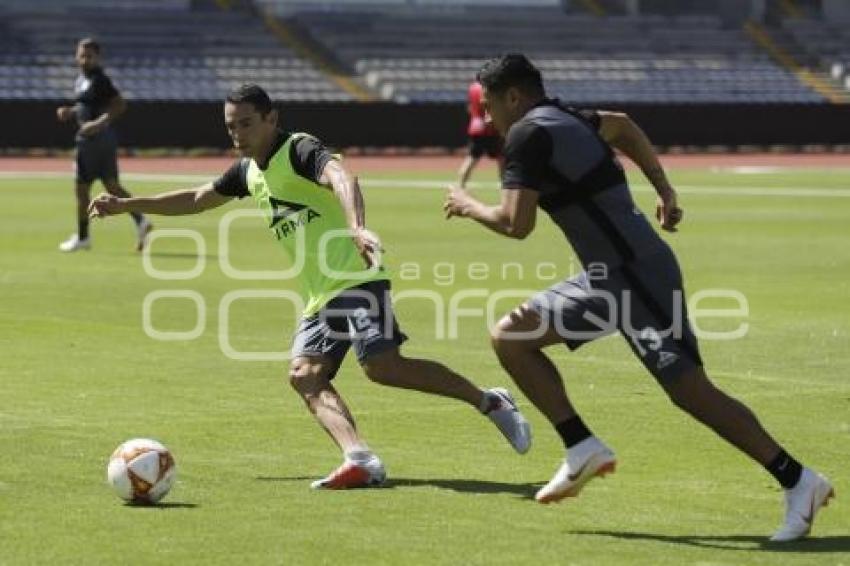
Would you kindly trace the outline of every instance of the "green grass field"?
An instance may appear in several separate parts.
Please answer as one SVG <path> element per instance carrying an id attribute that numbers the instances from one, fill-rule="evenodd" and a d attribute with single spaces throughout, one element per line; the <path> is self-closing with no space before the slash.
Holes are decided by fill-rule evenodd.
<path id="1" fill-rule="evenodd" d="M 251 203 L 234 204 L 198 217 L 155 218 L 157 227 L 199 230 L 207 245 L 203 275 L 186 281 L 158 281 L 145 274 L 140 256 L 131 251 L 134 231 L 127 217 L 94 224 L 94 250 L 66 256 L 55 245 L 74 229 L 71 179 L 1 178 L 0 251 L 0 564 L 646 564 L 850 564 L 850 505 L 841 497 L 850 492 L 850 283 L 848 236 L 850 170 L 793 170 L 779 174 L 747 175 L 673 170 L 687 216 L 680 233 L 665 236 L 679 255 L 690 293 L 709 288 L 737 289 L 749 299 L 748 336 L 734 341 L 702 341 L 703 355 L 715 382 L 750 405 L 789 451 L 832 478 L 838 497 L 818 518 L 812 539 L 780 547 L 765 542 L 782 517 L 781 492 L 768 474 L 673 407 L 619 338 L 603 340 L 572 354 L 558 348 L 551 351 L 586 422 L 619 452 L 618 473 L 591 484 L 578 500 L 542 507 L 530 498 L 555 470 L 563 453 L 556 435 L 522 397 L 520 401 L 536 430 L 535 447 L 518 457 L 484 418 L 460 403 L 371 384 L 349 358 L 337 380 L 369 442 L 385 461 L 391 481 L 387 489 L 315 493 L 307 485 L 339 464 L 339 454 L 286 383 L 286 363 L 233 361 L 223 354 L 218 341 L 219 304 L 232 290 L 290 288 L 276 281 L 234 281 L 221 272 L 217 222 L 226 211 Z M 451 179 L 451 174 L 361 171 L 371 227 L 383 236 L 397 291 L 428 288 L 447 298 L 462 288 L 535 290 L 554 282 L 537 278 L 534 265 L 553 260 L 566 275 L 573 256 L 546 218 L 524 243 L 501 239 L 468 222 L 441 218 L 442 191 L 404 187 L 408 181 Z M 511 385 L 490 350 L 486 325 L 482 318 L 462 318 L 456 340 L 435 340 L 434 313 L 426 302 L 402 301 L 397 308 L 402 327 L 411 337 L 405 352 L 441 360 L 482 385 Z M 120 441 L 139 436 L 158 438 L 173 450 L 180 470 L 177 484 L 160 507 L 125 507 L 105 484 L 106 460 Z M 206 320 L 202 336 L 190 341 L 153 341 L 142 329 L 142 303 L 149 291 L 193 290 L 203 296 Z M 281 301 L 254 299 L 232 303 L 229 340 L 240 351 L 286 351 L 295 316 Z M 286 263 L 260 221 L 243 219 L 233 223 L 230 262 L 241 269 L 284 268 Z M 184 331 L 196 326 L 195 306 L 187 299 L 166 299 L 153 305 L 152 320 L 158 331 Z M 189 270 L 197 263 L 194 244 L 185 238 L 156 241 L 150 259 L 159 270 Z M 127 181 L 135 193 L 153 193 L 174 183 Z M 731 330 L 745 319 L 702 321 L 705 329 Z M 636 177 L 636 199 L 648 211 L 653 197 Z M 519 261 L 526 271 L 501 278 L 502 264 Z M 457 280 L 444 286 L 447 270 L 439 262 L 455 263 Z M 486 262 L 489 276 L 467 272 L 470 262 Z M 421 265 L 418 279 L 400 269 L 412 261 Z M 497 199 L 495 187 L 477 191 L 487 200 Z M 469 298 L 462 305 L 481 308 L 485 299 Z M 496 309 L 503 312 L 519 299 L 504 299 Z"/>

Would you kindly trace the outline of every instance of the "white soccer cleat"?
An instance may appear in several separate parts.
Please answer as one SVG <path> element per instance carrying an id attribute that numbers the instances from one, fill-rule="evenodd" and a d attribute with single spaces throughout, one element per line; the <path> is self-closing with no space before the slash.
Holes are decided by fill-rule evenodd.
<path id="1" fill-rule="evenodd" d="M 73 234 L 66 240 L 59 244 L 58 249 L 63 252 L 74 252 L 83 249 L 90 250 L 91 246 L 91 242 L 90 238 L 80 239 L 78 234 Z"/>
<path id="2" fill-rule="evenodd" d="M 816 514 L 820 508 L 826 506 L 830 498 L 834 497 L 834 489 L 826 477 L 805 467 L 797 485 L 790 489 L 785 490 L 786 513 L 783 526 L 769 539 L 773 542 L 784 542 L 793 541 L 804 537 L 809 534 Z"/>
<path id="3" fill-rule="evenodd" d="M 496 426 L 518 453 L 525 454 L 530 448 L 532 439 L 530 425 L 517 407 L 510 393 L 505 388 L 494 388 L 486 391 L 488 406 L 483 412 Z"/>
<path id="4" fill-rule="evenodd" d="M 139 253 L 143 250 L 147 242 L 148 235 L 153 229 L 153 225 L 146 219 L 148 218 L 143 218 L 142 222 L 136 226 L 137 232 L 137 242 L 136 249 Z"/>
<path id="5" fill-rule="evenodd" d="M 386 474 L 383 464 L 377 456 L 373 455 L 365 461 L 357 461 L 346 459 L 341 466 L 326 477 L 311 483 L 311 489 L 323 489 L 334 490 L 373 487 L 381 486 L 386 481 Z"/>
<path id="6" fill-rule="evenodd" d="M 536 493 L 535 498 L 539 503 L 547 503 L 559 501 L 564 498 L 577 496 L 586 483 L 595 477 L 601 477 L 615 471 L 616 463 L 615 454 L 597 438 L 590 437 L 570 448 L 567 457 L 552 479 Z"/>

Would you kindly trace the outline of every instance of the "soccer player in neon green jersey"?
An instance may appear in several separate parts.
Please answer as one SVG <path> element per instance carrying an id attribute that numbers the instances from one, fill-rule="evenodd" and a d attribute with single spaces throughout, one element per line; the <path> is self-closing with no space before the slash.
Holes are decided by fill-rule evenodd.
<path id="1" fill-rule="evenodd" d="M 257 85 L 243 85 L 228 95 L 224 107 L 225 126 L 242 157 L 216 181 L 195 188 L 170 192 L 150 197 L 121 198 L 102 193 L 88 208 L 91 218 L 131 212 L 168 215 L 194 214 L 226 204 L 234 198 L 252 197 L 264 215 L 276 240 L 301 268 L 300 280 L 307 304 L 293 342 L 289 379 L 312 413 L 344 453 L 344 463 L 330 475 L 311 484 L 316 489 L 338 489 L 379 485 L 386 479 L 383 464 L 360 437 L 349 409 L 331 382 L 352 344 L 366 375 L 377 383 L 446 396 L 464 401 L 486 414 L 519 453 L 525 453 L 531 445 L 530 427 L 505 389 L 483 390 L 439 363 L 402 356 L 399 347 L 406 339 L 393 317 L 388 276 L 378 261 L 380 244 L 376 236 L 366 229 L 364 201 L 357 182 L 317 139 L 304 133 L 287 134 L 277 128 L 278 115 L 265 91 Z"/>

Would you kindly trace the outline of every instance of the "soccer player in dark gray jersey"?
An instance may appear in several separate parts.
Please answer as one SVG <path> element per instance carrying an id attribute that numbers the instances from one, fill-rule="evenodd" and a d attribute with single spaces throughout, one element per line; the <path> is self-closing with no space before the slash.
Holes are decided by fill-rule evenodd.
<path id="1" fill-rule="evenodd" d="M 123 98 L 100 66 L 100 45 L 91 38 L 84 38 L 77 44 L 76 60 L 81 72 L 74 84 L 75 102 L 74 106 L 62 106 L 56 109 L 57 118 L 62 122 L 75 121 L 78 126 L 75 137 L 76 152 L 75 159 L 75 191 L 77 203 L 78 231 L 58 246 L 61 252 L 72 252 L 90 248 L 88 213 L 91 184 L 99 178 L 108 193 L 121 197 L 131 197 L 119 182 L 117 155 L 117 138 L 110 124 L 126 110 L 126 104 Z M 141 252 L 152 226 L 140 213 L 131 213 L 137 232 L 136 249 Z"/>
<path id="2" fill-rule="evenodd" d="M 539 71 L 522 55 L 511 54 L 487 62 L 477 76 L 484 87 L 484 104 L 495 127 L 505 138 L 505 166 L 501 204 L 489 207 L 458 188 L 450 189 L 445 207 L 448 216 L 469 217 L 500 234 L 522 240 L 534 229 L 537 207 L 543 209 L 563 231 L 586 271 L 537 295 L 504 317 L 493 331 L 492 344 L 503 367 L 554 426 L 567 448 L 567 457 L 550 482 L 537 492 L 536 500 L 546 503 L 577 495 L 590 479 L 615 470 L 615 453 L 590 431 L 568 399 L 562 378 L 542 348 L 564 342 L 571 350 L 598 337 L 620 331 L 633 351 L 678 406 L 765 467 L 785 489 L 786 509 L 784 524 L 771 538 L 775 541 L 795 540 L 808 534 L 815 514 L 834 492 L 827 478 L 800 464 L 772 439 L 749 409 L 714 386 L 705 373 L 695 338 L 687 321 L 681 272 L 673 253 L 634 204 L 623 171 L 612 150 L 616 147 L 639 166 L 658 192 L 656 215 L 663 230 L 675 231 L 684 214 L 646 135 L 626 114 L 575 110 L 546 97 Z"/>

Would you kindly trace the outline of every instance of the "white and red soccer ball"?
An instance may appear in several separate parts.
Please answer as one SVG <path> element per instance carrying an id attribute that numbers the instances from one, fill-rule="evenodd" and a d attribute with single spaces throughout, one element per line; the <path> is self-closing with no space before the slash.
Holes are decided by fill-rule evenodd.
<path id="1" fill-rule="evenodd" d="M 107 470 L 107 480 L 121 499 L 135 504 L 154 504 L 165 496 L 171 488 L 176 478 L 176 463 L 170 451 L 162 444 L 154 440 L 139 438 L 124 442 L 115 450 L 110 458 Z"/>

